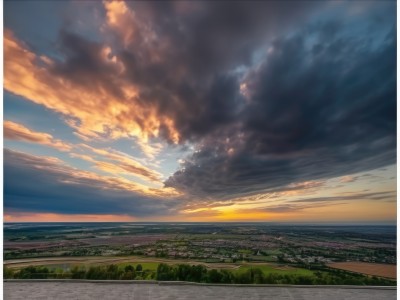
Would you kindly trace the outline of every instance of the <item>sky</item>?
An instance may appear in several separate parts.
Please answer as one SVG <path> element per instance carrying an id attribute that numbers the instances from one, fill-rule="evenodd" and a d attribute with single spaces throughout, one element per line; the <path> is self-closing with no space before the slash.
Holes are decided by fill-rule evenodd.
<path id="1" fill-rule="evenodd" d="M 396 1 L 214 1 L 4 1 L 4 222 L 85 221 L 225 221 L 375 223 L 396 223 Z"/>

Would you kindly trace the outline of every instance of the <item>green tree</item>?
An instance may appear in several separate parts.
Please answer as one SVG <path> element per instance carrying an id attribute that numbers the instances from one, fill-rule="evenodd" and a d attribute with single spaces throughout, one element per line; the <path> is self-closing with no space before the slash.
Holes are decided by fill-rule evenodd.
<path id="1" fill-rule="evenodd" d="M 182 281 L 186 281 L 188 276 L 189 276 L 190 270 L 190 266 L 185 264 L 179 264 L 177 267 L 176 273 L 177 279 L 178 280 Z"/>
<path id="2" fill-rule="evenodd" d="M 174 280 L 176 278 L 173 278 L 173 273 L 170 266 L 164 263 L 160 263 L 157 268 L 157 272 L 156 279 L 162 281 Z"/>
<path id="3" fill-rule="evenodd" d="M 213 269 L 208 272 L 208 274 L 209 282 L 214 283 L 219 283 L 221 282 L 223 275 L 217 270 Z"/>
<path id="4" fill-rule="evenodd" d="M 133 272 L 135 270 L 134 266 L 130 265 L 126 265 L 128 266 L 125 266 L 124 270 L 126 271 L 124 272 Z"/>
<path id="5" fill-rule="evenodd" d="M 139 272 L 143 271 L 141 270 L 143 269 L 141 264 L 138 264 L 136 267 L 136 271 Z"/>
<path id="6" fill-rule="evenodd" d="M 225 284 L 232 283 L 234 281 L 234 277 L 232 273 L 226 270 L 222 270 L 220 271 L 221 275 L 221 283 L 227 283 Z"/>
<path id="7" fill-rule="evenodd" d="M 125 272 L 121 274 L 120 279 L 123 280 L 131 280 L 135 279 L 135 275 L 134 272 L 130 271 L 126 272 Z"/>
<path id="8" fill-rule="evenodd" d="M 4 278 L 6 279 L 10 279 L 14 278 L 14 272 L 10 269 L 6 267 L 4 267 L 3 270 Z"/>
<path id="9" fill-rule="evenodd" d="M 70 270 L 72 279 L 83 279 L 85 278 L 86 272 L 84 268 L 76 266 L 75 266 Z"/>

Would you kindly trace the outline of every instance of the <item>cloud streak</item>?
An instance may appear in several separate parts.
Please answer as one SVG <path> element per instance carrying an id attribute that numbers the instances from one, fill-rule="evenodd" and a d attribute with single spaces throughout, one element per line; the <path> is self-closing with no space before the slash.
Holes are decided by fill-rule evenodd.
<path id="1" fill-rule="evenodd" d="M 4 138 L 6 139 L 26 142 L 42 144 L 42 145 L 49 146 L 61 151 L 70 151 L 72 148 L 71 144 L 67 143 L 55 138 L 51 135 L 47 133 L 34 131 L 21 124 L 6 120 L 3 124 L 4 132 Z"/>
<path id="2" fill-rule="evenodd" d="M 128 214 L 134 216 L 167 215 L 176 211 L 177 202 L 168 191 L 151 189 L 121 178 L 105 176 L 101 176 L 91 172 L 83 171 L 70 167 L 57 158 L 51 157 L 35 156 L 5 149 L 4 154 L 5 161 L 4 170 L 5 177 L 4 204 L 6 212 L 27 212 L 36 213 L 43 212 L 61 214 Z"/>

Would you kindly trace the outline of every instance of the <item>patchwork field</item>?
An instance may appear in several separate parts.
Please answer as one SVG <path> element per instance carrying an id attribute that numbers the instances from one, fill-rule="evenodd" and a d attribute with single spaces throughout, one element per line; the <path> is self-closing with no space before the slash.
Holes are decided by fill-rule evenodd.
<path id="1" fill-rule="evenodd" d="M 353 272 L 360 273 L 368 275 L 372 275 L 389 278 L 396 279 L 396 265 L 382 264 L 371 263 L 359 262 L 340 262 L 328 264 L 329 267 L 337 269 L 340 269 Z"/>

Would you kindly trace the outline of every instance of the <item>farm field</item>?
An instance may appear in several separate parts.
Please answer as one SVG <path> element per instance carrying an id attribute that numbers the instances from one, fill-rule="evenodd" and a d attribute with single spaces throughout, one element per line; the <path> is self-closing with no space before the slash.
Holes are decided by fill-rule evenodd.
<path id="1" fill-rule="evenodd" d="M 384 277 L 389 278 L 396 279 L 396 265 L 380 264 L 373 263 L 357 262 L 339 262 L 337 263 L 328 264 L 327 266 L 332 268 L 345 270 L 348 271 L 355 272 L 363 274 Z"/>

